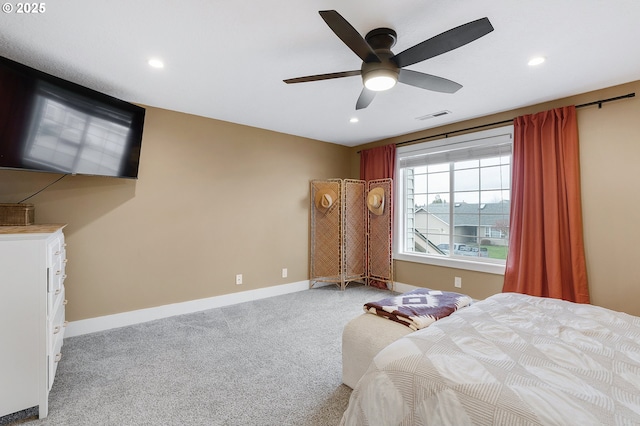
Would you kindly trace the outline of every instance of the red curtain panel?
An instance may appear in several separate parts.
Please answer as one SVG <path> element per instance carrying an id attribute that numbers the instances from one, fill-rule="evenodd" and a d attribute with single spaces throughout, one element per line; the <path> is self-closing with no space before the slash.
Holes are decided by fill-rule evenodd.
<path id="1" fill-rule="evenodd" d="M 360 179 L 365 181 L 388 178 L 395 179 L 395 163 L 396 147 L 393 143 L 389 145 L 382 146 L 366 150 L 362 150 L 360 153 Z"/>
<path id="2" fill-rule="evenodd" d="M 538 296 L 562 299 L 580 303 L 590 303 L 584 250 L 581 202 L 578 133 L 576 111 L 574 105 L 534 114 L 518 117 L 514 121 L 513 168 L 510 234 L 503 292 L 515 292 Z"/>

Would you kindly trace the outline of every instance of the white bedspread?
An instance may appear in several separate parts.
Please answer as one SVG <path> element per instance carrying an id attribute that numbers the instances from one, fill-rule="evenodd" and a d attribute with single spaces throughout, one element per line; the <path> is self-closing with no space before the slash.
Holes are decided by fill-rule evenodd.
<path id="1" fill-rule="evenodd" d="M 349 405 L 342 419 L 341 425 L 508 425 L 531 424 L 560 425 L 640 424 L 640 318 L 594 306 L 510 293 L 496 295 L 472 305 L 394 342 L 379 353 L 352 393 Z"/>

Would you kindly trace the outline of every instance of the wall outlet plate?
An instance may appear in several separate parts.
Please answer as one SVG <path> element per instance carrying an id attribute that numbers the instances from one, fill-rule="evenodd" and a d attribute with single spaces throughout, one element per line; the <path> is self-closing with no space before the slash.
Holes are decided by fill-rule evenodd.
<path id="1" fill-rule="evenodd" d="M 236 285 L 238 285 L 242 284 L 243 280 L 242 274 L 237 274 L 236 277 Z"/>
<path id="2" fill-rule="evenodd" d="M 462 288 L 461 277 L 455 277 L 454 280 L 454 286 L 457 288 Z"/>

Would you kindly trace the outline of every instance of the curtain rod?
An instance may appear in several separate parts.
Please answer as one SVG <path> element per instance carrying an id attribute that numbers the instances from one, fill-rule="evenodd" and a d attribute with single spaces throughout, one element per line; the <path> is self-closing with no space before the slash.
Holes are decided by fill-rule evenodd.
<path id="1" fill-rule="evenodd" d="M 510 119 L 486 124 L 453 131 L 442 133 L 436 135 L 428 136 L 397 143 L 394 145 L 399 146 L 415 143 L 426 140 L 444 136 L 445 138 L 452 134 L 464 132 L 503 124 L 512 123 L 514 119 Z M 598 108 L 602 108 L 602 104 L 618 100 L 635 97 L 635 93 L 628 93 L 628 94 L 611 98 L 591 102 L 578 105 L 576 105 L 576 108 L 581 108 L 594 105 L 598 105 Z M 356 152 L 360 153 L 361 151 Z"/>

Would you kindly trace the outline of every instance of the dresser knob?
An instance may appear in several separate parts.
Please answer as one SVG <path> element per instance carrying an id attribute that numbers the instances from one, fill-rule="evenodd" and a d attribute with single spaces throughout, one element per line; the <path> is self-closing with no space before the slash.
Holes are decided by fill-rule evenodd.
<path id="1" fill-rule="evenodd" d="M 68 321 L 64 321 L 63 325 L 61 326 L 66 327 L 67 327 L 68 323 Z"/>
<path id="2" fill-rule="evenodd" d="M 62 304 L 66 306 L 68 302 L 69 301 L 65 299 Z"/>
<path id="3" fill-rule="evenodd" d="M 60 275 L 61 274 L 61 270 L 57 270 L 56 273 L 56 275 Z"/>
<path id="4" fill-rule="evenodd" d="M 55 295 L 56 295 L 60 294 L 61 290 L 59 287 L 57 290 L 56 288 Z"/>
<path id="5" fill-rule="evenodd" d="M 59 333 L 61 328 L 60 326 L 56 326 L 54 329 L 53 333 L 54 335 Z"/>
<path id="6" fill-rule="evenodd" d="M 55 357 L 55 362 L 59 362 L 61 360 L 62 356 L 61 352 L 60 354 L 59 352 Z"/>

